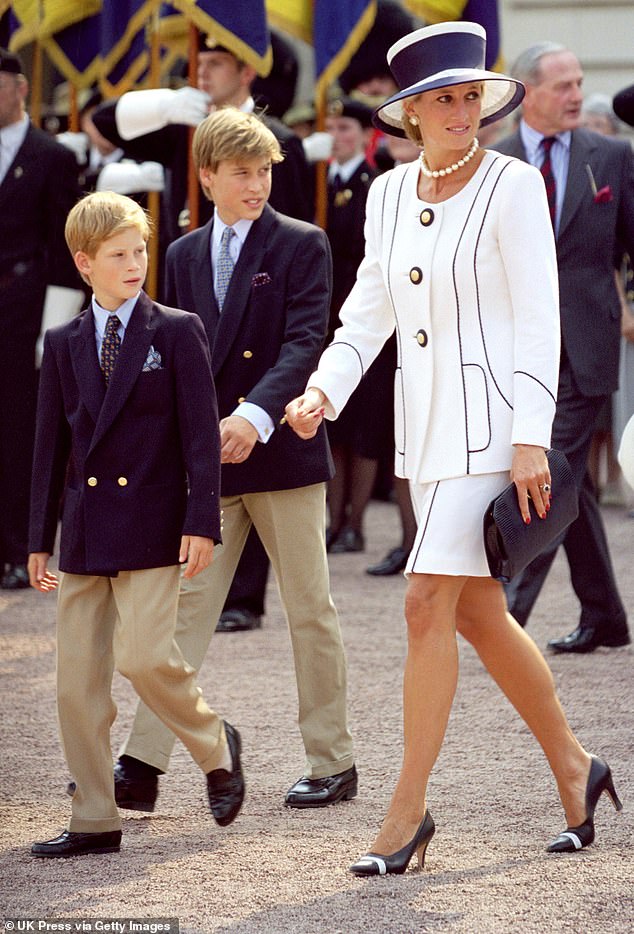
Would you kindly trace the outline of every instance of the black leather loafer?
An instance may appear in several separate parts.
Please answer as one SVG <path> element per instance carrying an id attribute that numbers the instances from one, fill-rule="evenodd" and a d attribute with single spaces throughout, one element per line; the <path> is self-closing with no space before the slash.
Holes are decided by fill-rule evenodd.
<path id="1" fill-rule="evenodd" d="M 332 543 L 328 549 L 331 554 L 362 552 L 365 548 L 364 536 L 359 532 L 351 528 L 344 528 Z"/>
<path id="2" fill-rule="evenodd" d="M 241 740 L 239 732 L 225 721 L 225 731 L 232 762 L 232 772 L 220 768 L 207 773 L 207 787 L 209 803 L 212 814 L 217 824 L 221 826 L 227 826 L 233 822 L 240 810 L 244 799 L 245 785 L 240 761 L 241 745 Z"/>
<path id="3" fill-rule="evenodd" d="M 38 857 L 70 857 L 78 855 L 111 853 L 119 851 L 122 833 L 118 830 L 109 832 L 95 833 L 78 833 L 65 831 L 58 837 L 48 841 L 33 843 L 31 850 L 31 854 Z"/>
<path id="4" fill-rule="evenodd" d="M 373 576 L 387 576 L 394 575 L 404 570 L 407 563 L 408 556 L 408 552 L 401 547 L 396 547 L 389 552 L 378 564 L 371 566 L 366 569 L 366 573 Z"/>
<path id="5" fill-rule="evenodd" d="M 344 800 L 349 800 L 357 796 L 358 786 L 357 768 L 353 765 L 351 769 L 333 776 L 315 779 L 303 777 L 290 788 L 285 797 L 285 806 L 299 808 L 310 808 L 323 807 Z"/>
<path id="6" fill-rule="evenodd" d="M 579 627 L 567 636 L 551 640 L 547 644 L 552 651 L 560 653 L 589 653 L 600 647 L 620 647 L 630 644 L 630 637 L 627 627 L 623 627 L 609 633 L 605 633 L 593 627 Z"/>
<path id="7" fill-rule="evenodd" d="M 24 589 L 30 586 L 28 570 L 26 565 L 18 564 L 7 564 L 0 580 L 0 588 L 9 590 Z"/>
<path id="8" fill-rule="evenodd" d="M 154 812 L 158 793 L 158 775 L 141 768 L 153 769 L 136 759 L 133 769 L 125 761 L 127 757 L 122 757 L 116 763 L 114 769 L 114 779 L 115 801 L 119 808 L 147 812 Z"/>
<path id="9" fill-rule="evenodd" d="M 235 608 L 224 611 L 219 618 L 216 628 L 216 632 L 226 632 L 249 631 L 262 628 L 262 617 L 246 609 Z"/>

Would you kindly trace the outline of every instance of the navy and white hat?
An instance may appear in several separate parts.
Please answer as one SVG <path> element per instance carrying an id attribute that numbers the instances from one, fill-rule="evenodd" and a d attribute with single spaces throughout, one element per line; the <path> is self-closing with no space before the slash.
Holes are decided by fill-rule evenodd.
<path id="1" fill-rule="evenodd" d="M 505 75 L 485 70 L 486 31 L 479 24 L 467 22 L 449 22 L 421 28 L 401 38 L 388 51 L 387 58 L 390 69 L 400 90 L 374 111 L 373 124 L 390 135 L 404 137 L 402 101 L 426 91 L 470 82 L 484 82 L 481 127 L 505 116 L 518 106 L 524 96 L 525 90 L 522 83 Z"/>

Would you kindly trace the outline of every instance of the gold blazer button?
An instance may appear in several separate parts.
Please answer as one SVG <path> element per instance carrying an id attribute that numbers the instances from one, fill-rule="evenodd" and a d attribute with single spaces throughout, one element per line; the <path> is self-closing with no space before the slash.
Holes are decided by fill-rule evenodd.
<path id="1" fill-rule="evenodd" d="M 422 225 L 426 227 L 431 225 L 434 220 L 434 212 L 430 209 L 424 209 L 420 215 L 420 221 Z"/>
<path id="2" fill-rule="evenodd" d="M 90 477 L 88 478 L 87 483 L 90 487 L 96 487 L 98 483 L 98 481 L 96 477 Z"/>
<path id="3" fill-rule="evenodd" d="M 238 404 L 241 404 L 245 402 L 246 401 L 245 397 L 242 396 L 238 398 Z"/>
<path id="4" fill-rule="evenodd" d="M 428 341 L 428 337 L 426 331 L 422 329 L 420 329 L 415 336 L 418 343 L 423 349 L 427 345 Z"/>
<path id="5" fill-rule="evenodd" d="M 118 478 L 117 482 L 120 487 L 124 487 L 127 486 L 128 482 L 127 478 L 123 476 L 122 476 Z"/>
<path id="6" fill-rule="evenodd" d="M 253 353 L 249 350 L 245 350 L 243 353 L 243 357 L 246 359 L 250 359 L 253 355 Z"/>
<path id="7" fill-rule="evenodd" d="M 423 279 L 423 275 L 422 270 L 418 267 L 413 267 L 409 273 L 409 277 L 412 283 L 416 285 L 420 284 Z"/>

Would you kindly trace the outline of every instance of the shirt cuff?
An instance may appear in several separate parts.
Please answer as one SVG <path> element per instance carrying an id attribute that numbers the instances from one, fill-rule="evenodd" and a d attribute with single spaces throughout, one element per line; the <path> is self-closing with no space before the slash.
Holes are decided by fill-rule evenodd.
<path id="1" fill-rule="evenodd" d="M 233 414 L 245 418 L 257 430 L 260 442 L 267 443 L 272 436 L 274 431 L 274 426 L 273 421 L 267 412 L 257 405 L 253 403 L 243 402 L 234 410 Z"/>

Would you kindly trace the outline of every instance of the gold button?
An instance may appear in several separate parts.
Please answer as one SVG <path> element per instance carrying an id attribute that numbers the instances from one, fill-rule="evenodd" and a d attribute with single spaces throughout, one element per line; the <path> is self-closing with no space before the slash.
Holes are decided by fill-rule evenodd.
<path id="1" fill-rule="evenodd" d="M 87 481 L 88 485 L 91 487 L 93 487 L 97 486 L 98 481 L 96 477 L 89 477 Z"/>
<path id="2" fill-rule="evenodd" d="M 285 416 L 280 419 L 280 424 L 282 425 L 286 424 L 287 418 L 286 420 L 286 416 Z"/>
<path id="3" fill-rule="evenodd" d="M 124 487 L 127 486 L 128 482 L 127 478 L 122 476 L 118 478 L 117 482 L 120 487 Z"/>
<path id="4" fill-rule="evenodd" d="M 426 332 L 422 329 L 420 329 L 415 336 L 419 345 L 422 347 L 426 346 L 428 342 L 428 337 Z"/>
<path id="5" fill-rule="evenodd" d="M 413 284 L 417 285 L 421 283 L 423 278 L 422 270 L 418 267 L 414 267 L 410 270 L 409 277 Z"/>
<path id="6" fill-rule="evenodd" d="M 245 397 L 242 397 L 242 396 L 238 398 L 238 403 L 241 404 L 245 402 L 246 401 Z"/>
<path id="7" fill-rule="evenodd" d="M 420 217 L 420 221 L 423 226 L 428 226 L 432 224 L 434 219 L 434 212 L 430 209 L 426 209 L 421 212 Z"/>
<path id="8" fill-rule="evenodd" d="M 250 359 L 253 355 L 251 351 L 249 350 L 245 350 L 243 353 L 243 357 L 247 359 Z"/>

